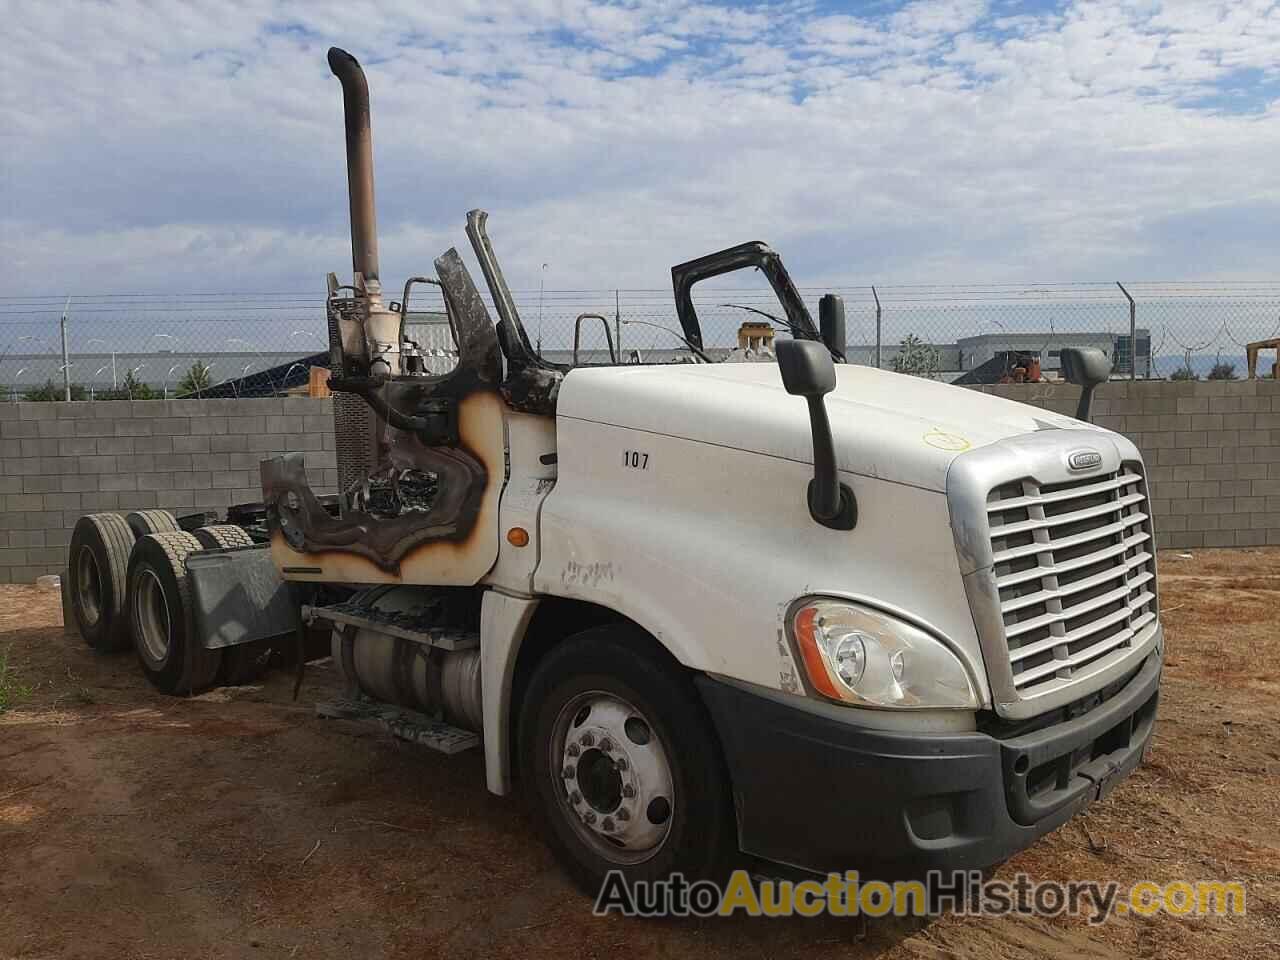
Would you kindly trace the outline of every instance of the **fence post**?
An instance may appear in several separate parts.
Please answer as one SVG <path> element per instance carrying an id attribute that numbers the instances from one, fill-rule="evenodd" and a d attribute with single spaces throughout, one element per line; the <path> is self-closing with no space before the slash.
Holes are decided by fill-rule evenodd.
<path id="1" fill-rule="evenodd" d="M 882 369 L 882 329 L 881 325 L 882 313 L 881 306 L 875 286 L 872 284 L 871 289 L 875 303 L 875 364 L 877 369 Z"/>
<path id="2" fill-rule="evenodd" d="M 622 358 L 623 354 L 622 350 L 620 308 L 620 290 L 615 287 L 615 332 L 616 354 L 618 358 Z"/>
<path id="3" fill-rule="evenodd" d="M 1136 303 L 1123 284 L 1117 281 L 1117 285 L 1129 302 L 1129 318 L 1130 322 L 1129 345 L 1130 381 L 1136 380 Z"/>
<path id="4" fill-rule="evenodd" d="M 72 398 L 71 389 L 70 366 L 68 351 L 68 342 L 67 327 L 68 313 L 71 295 L 69 295 L 62 313 L 60 325 L 61 331 L 61 341 L 62 365 L 64 385 L 64 399 L 69 402 Z"/>

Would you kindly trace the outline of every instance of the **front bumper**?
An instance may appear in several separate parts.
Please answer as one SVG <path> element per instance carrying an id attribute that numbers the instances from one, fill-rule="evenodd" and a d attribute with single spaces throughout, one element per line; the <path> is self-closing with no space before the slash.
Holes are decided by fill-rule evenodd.
<path id="1" fill-rule="evenodd" d="M 975 870 L 1001 862 L 1057 827 L 1103 795 L 1138 765 L 1153 732 L 1162 662 L 1159 648 L 1105 700 L 1096 695 L 1048 726 L 955 734 L 922 734 L 864 728 L 771 699 L 705 676 L 697 681 L 724 747 L 737 809 L 740 847 L 745 853 L 772 862 L 817 873 L 859 870 L 864 879 L 920 876 L 930 870 Z"/>

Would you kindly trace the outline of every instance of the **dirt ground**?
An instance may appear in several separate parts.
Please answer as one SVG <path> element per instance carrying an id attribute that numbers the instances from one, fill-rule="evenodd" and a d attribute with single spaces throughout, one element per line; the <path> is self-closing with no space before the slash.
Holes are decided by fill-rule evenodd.
<path id="1" fill-rule="evenodd" d="M 1280 550 L 1162 553 L 1159 564 L 1169 653 L 1154 750 L 1146 764 L 1103 802 L 999 869 L 1001 878 L 1023 870 L 1036 879 L 1237 880 L 1247 885 L 1248 916 L 1228 919 L 1120 918 L 1094 928 L 1075 918 L 884 920 L 866 927 L 840 919 L 659 921 L 591 917 L 590 901 L 569 885 L 532 831 L 518 800 L 487 794 L 478 750 L 449 759 L 352 723 L 317 719 L 311 706 L 335 686 L 332 669 L 310 667 L 298 703 L 290 702 L 291 676 L 276 671 L 260 686 L 217 690 L 191 701 L 160 696 L 145 683 L 131 654 L 96 656 L 76 637 L 63 636 L 57 591 L 30 586 L 0 586 L 0 591 L 0 807 L 0 958 L 427 957 L 768 957 L 941 958 L 1277 957 L 1280 947 Z"/>

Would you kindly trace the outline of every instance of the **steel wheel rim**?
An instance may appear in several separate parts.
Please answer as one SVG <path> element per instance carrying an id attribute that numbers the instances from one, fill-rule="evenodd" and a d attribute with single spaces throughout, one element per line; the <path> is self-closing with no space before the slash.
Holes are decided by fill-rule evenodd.
<path id="1" fill-rule="evenodd" d="M 134 596 L 134 622 L 140 651 L 149 662 L 158 667 L 167 659 L 170 647 L 171 620 L 164 591 L 155 572 L 143 566 L 139 573 Z"/>
<path id="2" fill-rule="evenodd" d="M 102 588 L 100 571 L 92 550 L 87 546 L 82 546 L 77 556 L 76 571 L 77 593 L 81 610 L 88 626 L 95 626 L 102 617 Z"/>
<path id="3" fill-rule="evenodd" d="M 611 693 L 598 690 L 577 694 L 559 710 L 549 746 L 550 776 L 561 814 L 577 835 L 596 853 L 611 863 L 626 865 L 641 863 L 656 855 L 669 837 L 675 809 L 675 785 L 668 752 L 649 719 L 633 705 Z"/>

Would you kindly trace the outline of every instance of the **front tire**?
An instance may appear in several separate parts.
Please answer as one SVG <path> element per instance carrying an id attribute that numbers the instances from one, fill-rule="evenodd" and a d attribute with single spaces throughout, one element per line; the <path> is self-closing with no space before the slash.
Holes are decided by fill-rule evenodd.
<path id="1" fill-rule="evenodd" d="M 583 631 L 558 646 L 538 665 L 523 699 L 518 723 L 520 776 L 544 838 L 569 874 L 589 895 L 597 895 L 609 871 L 620 870 L 629 881 L 659 879 L 678 871 L 688 879 L 722 879 L 736 850 L 736 829 L 728 778 L 710 720 L 687 673 L 666 658 L 647 634 L 631 624 L 612 624 Z"/>

